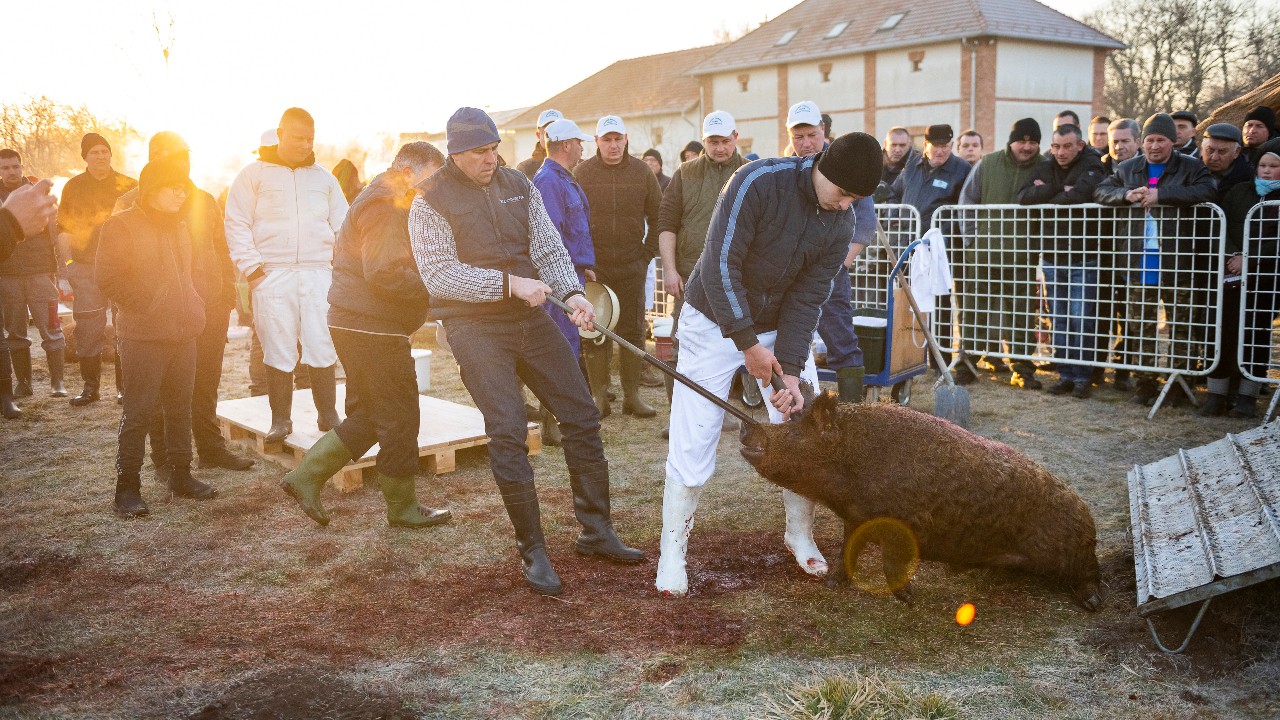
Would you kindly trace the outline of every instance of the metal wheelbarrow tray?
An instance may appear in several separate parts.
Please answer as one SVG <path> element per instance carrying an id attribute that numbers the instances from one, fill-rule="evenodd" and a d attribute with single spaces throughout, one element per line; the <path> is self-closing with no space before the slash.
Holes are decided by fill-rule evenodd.
<path id="1" fill-rule="evenodd" d="M 1192 449 L 1134 469 L 1128 475 L 1138 612 L 1146 621 L 1157 646 L 1164 652 L 1177 653 L 1186 649 L 1213 597 L 1280 576 L 1280 420 Z M 1170 650 L 1161 641 L 1151 619 L 1156 613 L 1200 602 L 1200 609 L 1182 644 Z"/>

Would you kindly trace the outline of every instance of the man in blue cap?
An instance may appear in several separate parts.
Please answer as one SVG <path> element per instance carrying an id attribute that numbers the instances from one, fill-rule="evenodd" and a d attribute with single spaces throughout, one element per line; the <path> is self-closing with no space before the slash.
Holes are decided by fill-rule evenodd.
<path id="1" fill-rule="evenodd" d="M 415 261 L 431 299 L 431 314 L 443 324 L 465 385 L 485 419 L 490 464 L 514 529 L 527 583 L 538 593 L 557 596 L 563 587 L 547 556 L 532 468 L 527 457 L 525 409 L 519 383 L 523 381 L 560 421 L 576 517 L 584 528 L 576 543 L 577 552 L 623 563 L 643 562 L 643 552 L 623 545 L 610 523 L 609 472 L 599 433 L 600 416 L 568 343 L 541 307 L 551 293 L 573 308 L 572 320 L 579 327 L 591 329 L 595 314 L 537 190 L 520 171 L 498 166 L 497 148 L 500 140 L 494 121 L 480 109 L 463 107 L 447 123 L 447 160 L 443 168 L 424 181 L 410 211 L 409 228 Z"/>

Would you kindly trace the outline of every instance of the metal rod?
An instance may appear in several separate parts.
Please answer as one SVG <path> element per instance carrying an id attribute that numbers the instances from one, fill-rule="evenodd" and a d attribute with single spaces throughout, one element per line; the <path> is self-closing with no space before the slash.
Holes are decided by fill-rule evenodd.
<path id="1" fill-rule="evenodd" d="M 663 372 L 696 392 L 700 395 L 728 412 L 741 421 L 751 425 L 760 425 L 759 421 L 722 399 L 667 364 L 625 340 L 609 329 L 596 323 L 595 329 L 624 348 L 639 356 Z M 546 295 L 547 300 L 567 313 L 571 314 L 575 311 L 565 303 L 552 295 Z M 771 381 L 775 391 L 786 388 L 775 374 Z"/>

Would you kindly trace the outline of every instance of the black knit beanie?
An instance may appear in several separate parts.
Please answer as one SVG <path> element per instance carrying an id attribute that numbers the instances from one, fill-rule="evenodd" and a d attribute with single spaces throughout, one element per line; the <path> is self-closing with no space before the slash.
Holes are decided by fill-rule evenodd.
<path id="1" fill-rule="evenodd" d="M 1241 125 L 1251 120 L 1256 120 L 1261 122 L 1268 128 L 1272 135 L 1276 134 L 1276 114 L 1274 110 L 1266 105 L 1256 107 L 1246 115 Z"/>
<path id="2" fill-rule="evenodd" d="M 834 140 L 818 159 L 816 166 L 823 176 L 848 193 L 865 197 L 874 193 L 880 181 L 883 168 L 883 151 L 878 141 L 870 135 L 860 132 L 850 132 Z"/>
<path id="3" fill-rule="evenodd" d="M 660 166 L 663 164 L 662 155 L 655 149 L 651 148 L 643 152 L 642 158 L 652 157 L 656 159 Z"/>
<path id="4" fill-rule="evenodd" d="M 96 133 L 91 132 L 84 135 L 81 142 L 81 151 L 82 159 L 87 159 L 87 155 L 95 146 L 104 145 L 110 150 L 111 147 L 108 141 L 102 136 Z"/>
<path id="5" fill-rule="evenodd" d="M 681 149 L 681 155 L 687 152 L 692 152 L 700 154 L 704 151 L 704 146 L 696 140 L 694 141 L 690 141 Z"/>
<path id="6" fill-rule="evenodd" d="M 1040 127 L 1037 121 L 1032 118 L 1025 118 L 1015 121 L 1011 128 L 1008 141 L 1009 145 L 1015 142 L 1030 140 L 1038 143 L 1042 140 L 1042 135 Z"/>
<path id="7" fill-rule="evenodd" d="M 190 194 L 192 188 L 192 184 L 189 178 L 189 161 L 180 153 L 176 155 L 169 155 L 150 162 L 145 165 L 139 177 L 139 196 L 144 199 L 161 188 L 172 186 L 184 186 Z"/>
<path id="8" fill-rule="evenodd" d="M 1157 113 L 1149 117 L 1143 125 L 1141 134 L 1143 138 L 1153 134 L 1161 135 L 1167 138 L 1172 142 L 1176 142 L 1177 136 L 1176 126 L 1171 116 L 1164 113 Z"/>

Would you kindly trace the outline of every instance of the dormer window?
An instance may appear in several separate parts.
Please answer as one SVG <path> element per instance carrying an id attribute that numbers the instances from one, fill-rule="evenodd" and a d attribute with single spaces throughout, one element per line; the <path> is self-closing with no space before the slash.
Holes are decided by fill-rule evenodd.
<path id="1" fill-rule="evenodd" d="M 775 43 L 775 46 L 783 46 L 790 42 L 798 32 L 798 29 L 792 29 L 783 33 Z"/>
<path id="2" fill-rule="evenodd" d="M 837 23 L 828 31 L 824 37 L 826 39 L 833 39 L 841 35 L 851 22 L 848 21 L 842 21 Z"/>
<path id="3" fill-rule="evenodd" d="M 905 16 L 907 12 L 900 12 L 889 16 L 876 31 L 886 31 L 894 29 L 901 21 Z"/>

